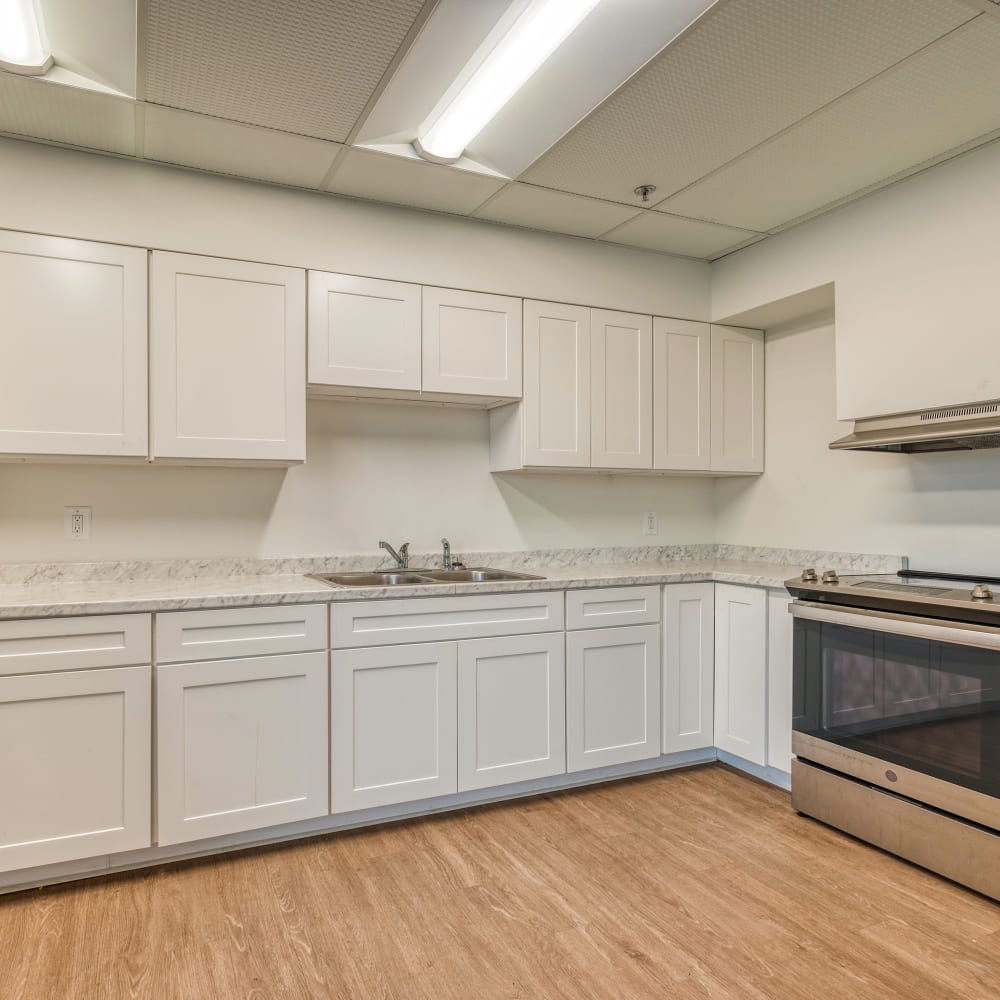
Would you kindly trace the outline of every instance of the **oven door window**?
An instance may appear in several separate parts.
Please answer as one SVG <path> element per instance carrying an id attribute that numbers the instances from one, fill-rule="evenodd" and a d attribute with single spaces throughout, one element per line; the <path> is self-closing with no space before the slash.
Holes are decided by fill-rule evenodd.
<path id="1" fill-rule="evenodd" d="M 1000 652 L 799 619 L 795 624 L 794 727 L 797 731 L 1000 798 Z"/>

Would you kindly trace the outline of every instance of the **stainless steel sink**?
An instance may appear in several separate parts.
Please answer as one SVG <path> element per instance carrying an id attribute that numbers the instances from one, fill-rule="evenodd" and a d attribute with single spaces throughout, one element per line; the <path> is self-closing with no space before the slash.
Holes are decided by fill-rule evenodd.
<path id="1" fill-rule="evenodd" d="M 422 569 L 392 572 L 354 572 L 309 574 L 311 578 L 336 586 L 367 588 L 378 587 L 408 586 L 425 584 L 496 582 L 520 580 L 541 580 L 545 577 L 511 571 L 483 567 L 479 568 L 446 570 Z"/>

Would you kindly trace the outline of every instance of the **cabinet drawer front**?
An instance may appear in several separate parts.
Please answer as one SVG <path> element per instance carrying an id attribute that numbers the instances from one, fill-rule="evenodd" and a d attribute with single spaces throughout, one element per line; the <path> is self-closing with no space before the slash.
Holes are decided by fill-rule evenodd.
<path id="1" fill-rule="evenodd" d="M 566 610 L 567 628 L 571 630 L 611 626 L 656 623 L 660 621 L 659 586 L 636 586 L 570 591 L 566 594 L 567 605 Z"/>
<path id="2" fill-rule="evenodd" d="M 151 671 L 147 665 L 103 670 L 75 671 L 0 678 L 0 872 L 58 863 L 150 846 Z"/>
<path id="3" fill-rule="evenodd" d="M 332 605 L 332 647 L 347 648 L 559 631 L 564 628 L 563 592 L 534 592 L 493 595 L 370 601 L 336 603 Z"/>
<path id="4" fill-rule="evenodd" d="M 328 647 L 325 605 L 288 605 L 252 608 L 161 613 L 156 618 L 156 661 L 160 663 L 179 662 L 324 650 Z"/>
<path id="5" fill-rule="evenodd" d="M 172 665 L 157 668 L 157 703 L 158 843 L 162 846 L 240 832 L 325 815 L 328 811 L 328 721 L 327 706 L 328 656 L 322 652 Z"/>
<path id="6" fill-rule="evenodd" d="M 146 664 L 150 663 L 150 616 L 146 614 L 39 619 L 0 622 L 0 675 L 22 674 Z"/>

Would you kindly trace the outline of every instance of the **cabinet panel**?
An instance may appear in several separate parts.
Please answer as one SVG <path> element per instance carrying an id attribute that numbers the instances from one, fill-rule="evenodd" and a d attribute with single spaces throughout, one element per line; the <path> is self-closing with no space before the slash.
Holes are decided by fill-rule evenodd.
<path id="1" fill-rule="evenodd" d="M 591 338 L 592 464 L 595 468 L 627 468 L 650 469 L 652 465 L 652 324 L 651 317 L 593 309 Z"/>
<path id="2" fill-rule="evenodd" d="M 786 772 L 791 770 L 792 752 L 791 748 L 793 703 L 793 620 L 788 608 L 792 599 L 785 593 L 768 593 L 767 604 L 768 666 L 768 727 L 767 764 Z"/>
<path id="3" fill-rule="evenodd" d="M 564 773 L 566 769 L 565 742 L 565 661 L 563 633 L 463 641 L 458 644 L 458 789 L 464 791 Z"/>
<path id="4" fill-rule="evenodd" d="M 766 592 L 762 589 L 716 584 L 715 646 L 715 746 L 761 766 L 766 765 L 767 685 L 767 615 Z"/>
<path id="5" fill-rule="evenodd" d="M 333 814 L 448 794 L 457 792 L 457 746 L 456 643 L 447 642 L 334 651 L 331 662 L 331 810 Z"/>
<path id="6" fill-rule="evenodd" d="M 567 615 L 567 629 L 577 629 L 654 623 L 660 621 L 660 586 L 629 586 L 566 591 Z"/>
<path id="7" fill-rule="evenodd" d="M 710 442 L 711 402 L 711 327 L 705 323 L 657 317 L 653 319 L 653 428 L 654 468 L 668 470 L 709 470 L 711 461 Z"/>
<path id="8" fill-rule="evenodd" d="M 660 753 L 660 630 L 658 625 L 639 626 L 568 632 L 566 657 L 567 683 L 567 765 L 570 772 L 655 757 Z"/>
<path id="9" fill-rule="evenodd" d="M 309 293 L 308 381 L 315 384 L 392 389 L 420 390 L 421 382 L 421 289 L 419 285 L 315 271 L 308 271 Z"/>
<path id="10" fill-rule="evenodd" d="M 181 254 L 154 252 L 151 259 L 151 332 L 152 456 L 157 458 L 292 462 L 305 460 L 305 272 L 294 268 Z"/>
<path id="11" fill-rule="evenodd" d="M 430 287 L 423 288 L 423 342 L 422 391 L 514 398 L 522 396 L 522 328 L 521 299 L 505 296 Z"/>
<path id="12" fill-rule="evenodd" d="M 158 844 L 165 845 L 212 837 L 325 815 L 328 811 L 327 653 L 311 653 L 171 665 L 157 668 L 157 706 Z"/>
<path id="13" fill-rule="evenodd" d="M 591 463 L 591 311 L 583 307 L 526 300 L 524 304 L 524 349 L 523 464 L 528 466 L 589 467 Z"/>
<path id="14" fill-rule="evenodd" d="M 121 667 L 0 678 L 0 861 L 0 872 L 142 848 L 150 845 L 151 693 L 150 666 Z"/>
<path id="15" fill-rule="evenodd" d="M 671 584 L 664 587 L 663 753 L 714 747 L 714 643 L 715 587 L 712 583 Z"/>
<path id="16" fill-rule="evenodd" d="M 711 467 L 714 472 L 759 473 L 764 470 L 764 333 L 760 331 L 714 325 L 712 329 L 711 387 Z"/>
<path id="17" fill-rule="evenodd" d="M 0 231 L 0 294 L 4 315 L 0 330 L 0 452 L 14 454 L 144 457 L 148 454 L 147 413 L 147 253 L 144 249 Z"/>

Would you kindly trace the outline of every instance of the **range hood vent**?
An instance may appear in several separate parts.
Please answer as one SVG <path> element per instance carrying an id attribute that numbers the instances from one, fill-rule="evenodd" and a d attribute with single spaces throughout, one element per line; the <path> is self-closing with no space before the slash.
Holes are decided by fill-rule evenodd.
<path id="1" fill-rule="evenodd" d="M 888 417 L 873 418 L 856 421 L 853 433 L 831 443 L 830 448 L 837 450 L 858 450 L 909 453 L 923 453 L 1000 448 L 1000 400 L 946 408 L 920 411 Z"/>

